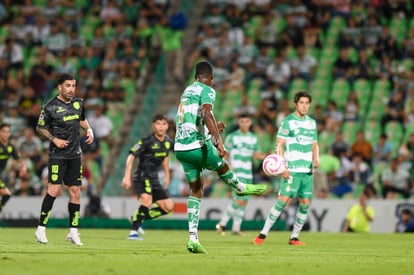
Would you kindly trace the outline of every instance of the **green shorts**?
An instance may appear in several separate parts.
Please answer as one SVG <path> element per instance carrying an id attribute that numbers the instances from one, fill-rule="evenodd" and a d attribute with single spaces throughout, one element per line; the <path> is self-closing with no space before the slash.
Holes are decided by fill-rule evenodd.
<path id="1" fill-rule="evenodd" d="M 217 170 L 223 166 L 225 162 L 219 155 L 216 147 L 212 145 L 211 141 L 207 141 L 201 148 L 185 151 L 175 151 L 176 158 L 180 161 L 182 165 L 188 182 L 193 182 L 197 180 L 201 177 L 203 169 L 213 170 Z"/>
<path id="2" fill-rule="evenodd" d="M 295 173 L 291 172 L 290 175 L 291 175 L 289 179 L 282 178 L 281 182 L 281 186 L 279 191 L 279 195 L 294 198 L 297 196 L 300 198 L 312 198 L 313 188 L 313 173 Z"/>

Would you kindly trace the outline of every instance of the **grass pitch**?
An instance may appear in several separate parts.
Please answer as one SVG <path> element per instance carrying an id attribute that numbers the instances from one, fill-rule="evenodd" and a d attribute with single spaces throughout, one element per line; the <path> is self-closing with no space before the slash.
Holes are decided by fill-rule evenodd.
<path id="1" fill-rule="evenodd" d="M 145 241 L 130 241 L 126 239 L 129 230 L 95 229 L 81 229 L 81 238 L 85 246 L 77 247 L 65 241 L 67 230 L 51 228 L 46 232 L 50 243 L 46 245 L 38 244 L 34 237 L 35 228 L 26 229 L 8 228 L 0 228 L 0 274 L 137 274 L 297 274 L 377 274 L 413 274 L 412 267 L 414 263 L 414 234 L 375 234 L 301 233 L 301 239 L 307 244 L 302 247 L 294 247 L 287 244 L 290 232 L 272 231 L 262 246 L 252 245 L 252 240 L 258 232 L 248 231 L 245 236 L 220 236 L 214 231 L 200 231 L 199 236 L 202 244 L 209 254 L 189 254 L 186 249 L 188 234 L 185 230 L 146 230 Z"/>

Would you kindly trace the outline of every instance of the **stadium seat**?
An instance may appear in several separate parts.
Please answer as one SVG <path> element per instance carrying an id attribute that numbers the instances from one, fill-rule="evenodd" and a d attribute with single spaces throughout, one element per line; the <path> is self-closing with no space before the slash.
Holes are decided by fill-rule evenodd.
<path id="1" fill-rule="evenodd" d="M 365 122 L 364 129 L 364 133 L 365 137 L 372 145 L 376 144 L 381 134 L 381 127 L 379 122 L 377 121 L 379 120 L 369 120 Z"/>
<path id="2" fill-rule="evenodd" d="M 349 144 L 353 144 L 355 140 L 356 136 L 356 134 L 360 128 L 360 122 L 354 121 L 346 121 L 343 123 L 342 130 L 343 137 L 348 143 Z"/>
<path id="3" fill-rule="evenodd" d="M 332 85 L 332 90 L 330 95 L 330 99 L 335 101 L 337 103 L 338 109 L 343 110 L 345 104 L 348 98 L 349 92 L 350 94 L 351 89 L 350 85 L 348 81 L 342 78 L 341 78 L 334 80 L 334 81 Z"/>
<path id="4" fill-rule="evenodd" d="M 314 103 L 326 107 L 330 89 L 330 83 L 327 79 L 319 77 L 312 82 L 311 87 L 311 94 L 313 98 Z"/>
<path id="5" fill-rule="evenodd" d="M 371 82 L 365 79 L 358 79 L 354 82 L 353 89 L 355 92 L 360 106 L 359 111 L 359 116 L 361 121 L 364 121 L 368 107 L 368 103 L 371 97 Z"/>

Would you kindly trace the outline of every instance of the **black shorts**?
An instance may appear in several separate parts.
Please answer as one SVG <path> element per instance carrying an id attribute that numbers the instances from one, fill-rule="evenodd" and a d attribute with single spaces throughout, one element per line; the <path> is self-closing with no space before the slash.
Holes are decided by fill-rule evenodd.
<path id="1" fill-rule="evenodd" d="M 161 185 L 158 179 L 140 178 L 136 180 L 134 180 L 134 184 L 136 191 L 138 195 L 139 196 L 144 193 L 152 196 L 152 201 L 154 202 L 160 200 L 168 199 L 170 197 Z"/>
<path id="2" fill-rule="evenodd" d="M 81 186 L 82 180 L 82 172 L 81 157 L 76 159 L 49 159 L 48 166 L 49 175 L 48 176 L 49 183 L 54 184 L 61 184 L 63 183 L 68 186 Z"/>

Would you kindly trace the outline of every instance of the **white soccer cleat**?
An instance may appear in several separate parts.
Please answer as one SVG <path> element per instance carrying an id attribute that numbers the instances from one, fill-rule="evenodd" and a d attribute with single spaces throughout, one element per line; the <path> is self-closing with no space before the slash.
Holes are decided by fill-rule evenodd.
<path id="1" fill-rule="evenodd" d="M 69 232 L 67 235 L 66 240 L 69 241 L 78 246 L 83 246 L 83 244 L 80 239 L 80 234 L 78 233 L 73 233 Z"/>
<path id="2" fill-rule="evenodd" d="M 46 235 L 46 231 L 45 228 L 38 227 L 36 231 L 35 232 L 35 238 L 37 239 L 38 243 L 43 244 L 47 244 L 48 242 Z"/>

